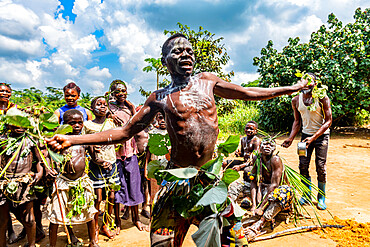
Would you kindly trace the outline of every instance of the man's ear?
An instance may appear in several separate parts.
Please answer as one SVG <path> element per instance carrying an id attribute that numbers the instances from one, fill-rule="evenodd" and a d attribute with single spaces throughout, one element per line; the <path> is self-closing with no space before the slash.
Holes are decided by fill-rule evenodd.
<path id="1" fill-rule="evenodd" d="M 166 66 L 166 61 L 164 57 L 162 57 L 161 60 L 163 66 Z"/>

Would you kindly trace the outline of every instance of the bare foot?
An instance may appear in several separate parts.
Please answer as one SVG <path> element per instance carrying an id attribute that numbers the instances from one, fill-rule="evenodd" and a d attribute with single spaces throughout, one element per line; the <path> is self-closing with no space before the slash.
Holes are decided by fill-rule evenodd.
<path id="1" fill-rule="evenodd" d="M 246 229 L 245 231 L 245 235 L 247 239 L 248 242 L 252 240 L 259 235 L 261 235 L 261 229 L 263 228 L 264 222 L 263 222 L 260 220 L 259 220 L 251 226 Z"/>
<path id="2" fill-rule="evenodd" d="M 116 228 L 115 234 L 118 235 L 120 234 L 120 227 L 118 225 Z"/>
<path id="3" fill-rule="evenodd" d="M 134 225 L 138 228 L 139 231 L 144 231 L 149 232 L 149 226 L 144 224 L 140 221 L 136 221 L 135 223 L 134 221 Z"/>
<path id="4" fill-rule="evenodd" d="M 100 229 L 101 233 L 106 236 L 110 239 L 113 239 L 115 235 L 106 225 L 103 225 Z"/>

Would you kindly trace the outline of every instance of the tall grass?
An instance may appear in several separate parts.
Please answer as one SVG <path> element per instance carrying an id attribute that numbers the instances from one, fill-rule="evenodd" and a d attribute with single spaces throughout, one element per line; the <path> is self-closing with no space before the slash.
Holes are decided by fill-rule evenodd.
<path id="1" fill-rule="evenodd" d="M 237 106 L 233 109 L 231 113 L 225 114 L 218 117 L 220 133 L 219 136 L 220 139 L 226 139 L 230 135 L 245 135 L 244 130 L 246 123 L 251 120 L 258 121 L 259 112 L 257 106 L 253 103 L 247 103 L 239 101 L 235 101 L 237 102 Z"/>

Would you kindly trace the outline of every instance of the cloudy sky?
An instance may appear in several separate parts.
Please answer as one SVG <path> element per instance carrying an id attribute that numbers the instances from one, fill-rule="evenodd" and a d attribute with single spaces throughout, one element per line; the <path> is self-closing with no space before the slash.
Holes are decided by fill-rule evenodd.
<path id="1" fill-rule="evenodd" d="M 130 100 L 137 104 L 144 102 L 138 91 L 140 86 L 147 90 L 155 90 L 155 74 L 142 72 L 142 68 L 146 65 L 144 59 L 150 57 L 160 58 L 160 48 L 166 38 L 162 30 L 176 30 L 178 21 L 196 30 L 201 26 L 220 37 L 224 37 L 224 42 L 231 59 L 225 70 L 235 72 L 234 83 L 248 82 L 257 78 L 256 69 L 252 64 L 254 56 L 258 56 L 261 49 L 271 38 L 278 50 L 285 46 L 289 37 L 299 36 L 302 42 L 308 41 L 310 34 L 326 22 L 329 14 L 333 13 L 344 23 L 352 22 L 355 9 L 359 7 L 364 8 L 370 7 L 369 0 L 224 0 L 87 0 L 0 0 L 0 81 L 10 83 L 14 89 L 21 89 L 33 86 L 44 90 L 45 86 L 62 87 L 71 80 L 75 82 L 86 92 L 99 95 L 107 91 L 110 82 L 115 79 L 121 79 L 128 82 Z"/>

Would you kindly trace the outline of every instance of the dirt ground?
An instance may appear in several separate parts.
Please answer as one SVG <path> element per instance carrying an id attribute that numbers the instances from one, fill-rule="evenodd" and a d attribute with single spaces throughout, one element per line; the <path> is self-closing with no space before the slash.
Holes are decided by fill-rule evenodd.
<path id="1" fill-rule="evenodd" d="M 329 144 L 329 149 L 327 167 L 328 180 L 327 183 L 327 202 L 328 208 L 332 214 L 342 219 L 353 219 L 361 223 L 370 222 L 370 210 L 369 206 L 370 198 L 370 133 L 356 134 L 349 132 L 345 133 L 332 135 Z M 116 247 L 133 246 L 137 247 L 150 246 L 149 233 L 145 232 L 139 232 L 128 219 L 127 221 L 122 221 L 122 229 L 120 235 L 114 239 L 110 240 L 100 234 L 99 239 L 99 245 L 102 247 Z M 305 233 L 296 234 L 265 241 L 250 243 L 251 247 L 267 246 L 294 246 L 292 247 L 305 246 L 317 247 L 326 246 L 337 246 L 337 243 L 329 239 L 320 238 L 320 235 L 310 232 Z M 290 166 L 298 171 L 298 158 L 296 148 L 298 140 L 297 138 L 289 149 L 285 149 L 278 146 L 279 155 L 285 158 Z M 86 224 L 74 227 L 75 234 L 87 247 L 88 240 Z M 193 225 L 190 229 L 183 246 L 186 247 L 195 246 L 190 236 L 198 229 Z M 65 246 L 66 241 L 66 235 L 62 227 L 59 227 L 58 240 L 58 246 Z M 287 225 L 283 221 L 275 228 L 274 233 L 293 227 L 291 224 Z M 310 173 L 312 177 L 313 183 L 317 183 L 315 167 L 312 160 L 311 162 Z M 48 236 L 40 242 L 38 246 L 47 246 L 48 242 Z M 16 244 L 10 245 L 10 247 L 21 246 L 26 242 L 24 240 Z M 48 221 L 44 219 L 44 230 L 48 233 Z M 332 217 L 328 213 L 324 212 L 321 216 L 328 219 Z M 20 223 L 14 222 L 15 230 L 19 231 L 20 227 Z M 147 219 L 141 218 L 144 223 L 149 223 Z M 281 144 L 283 140 L 281 137 L 277 142 Z"/>

